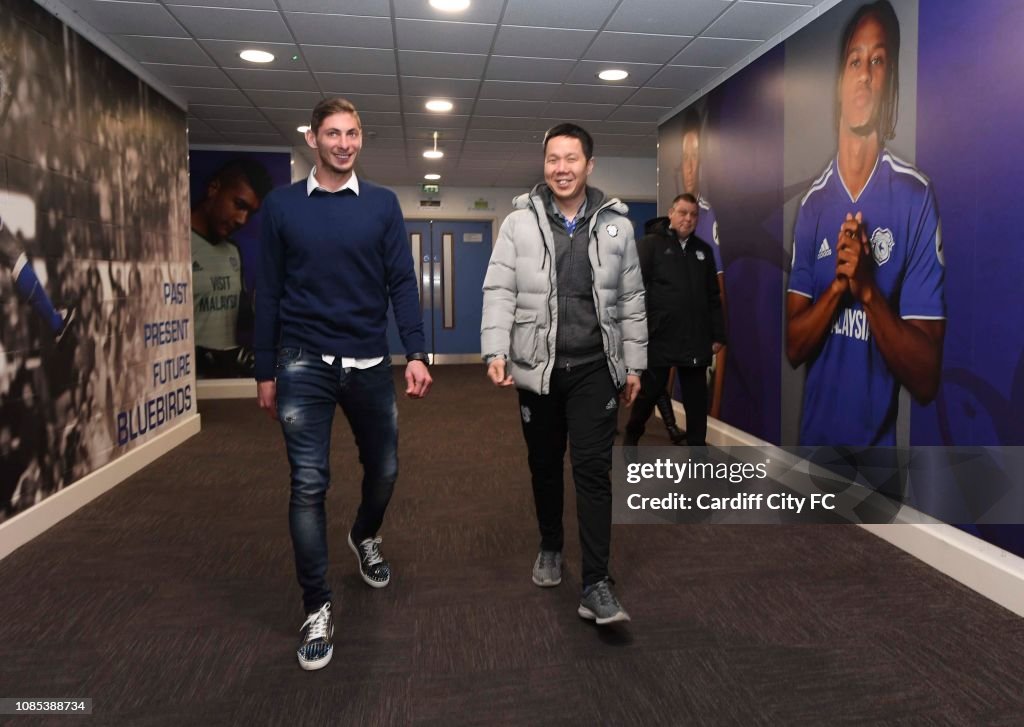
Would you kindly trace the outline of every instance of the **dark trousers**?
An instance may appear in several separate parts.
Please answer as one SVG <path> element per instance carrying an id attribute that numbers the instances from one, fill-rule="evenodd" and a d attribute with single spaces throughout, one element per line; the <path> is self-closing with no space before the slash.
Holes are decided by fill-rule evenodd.
<path id="1" fill-rule="evenodd" d="M 352 429 L 363 468 L 362 497 L 351 532 L 353 543 L 375 536 L 382 523 L 397 478 L 398 466 L 397 448 L 398 442 L 397 409 L 390 359 L 368 369 L 343 369 L 338 359 L 332 364 L 325 363 L 320 355 L 284 347 L 279 353 L 277 373 L 277 405 L 291 470 L 291 495 L 289 503 L 289 520 L 297 573 L 306 612 L 313 612 L 333 597 L 327 582 L 328 555 L 325 498 L 330 482 L 329 457 L 332 425 L 336 409 L 340 406 Z"/>
<path id="2" fill-rule="evenodd" d="M 708 395 L 706 380 L 706 367 L 692 367 L 676 366 L 682 397 L 682 401 L 686 415 L 687 445 L 692 446 L 706 446 Z M 671 367 L 654 367 L 645 371 L 642 380 L 642 390 L 633 406 L 626 431 L 630 436 L 639 438 L 645 432 L 645 426 L 655 407 L 658 399 L 665 391 Z"/>
<path id="3" fill-rule="evenodd" d="M 527 447 L 542 550 L 562 551 L 564 542 L 563 524 L 564 456 L 568 439 L 577 503 L 577 514 L 582 554 L 582 582 L 585 587 L 608 577 L 612 503 L 610 474 L 618 408 L 618 396 L 605 359 L 568 369 L 557 369 L 552 373 L 549 395 L 540 395 L 520 390 L 519 395 L 523 431 Z"/>

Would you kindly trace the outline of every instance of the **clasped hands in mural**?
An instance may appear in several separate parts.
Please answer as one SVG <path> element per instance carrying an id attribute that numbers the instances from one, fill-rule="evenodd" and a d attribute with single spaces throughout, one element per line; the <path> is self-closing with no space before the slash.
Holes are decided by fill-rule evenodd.
<path id="1" fill-rule="evenodd" d="M 873 282 L 870 261 L 870 252 L 867 235 L 864 229 L 861 211 L 855 215 L 848 212 L 837 239 L 836 279 L 841 285 L 840 292 L 848 291 L 858 300 L 864 303 L 870 295 Z"/>

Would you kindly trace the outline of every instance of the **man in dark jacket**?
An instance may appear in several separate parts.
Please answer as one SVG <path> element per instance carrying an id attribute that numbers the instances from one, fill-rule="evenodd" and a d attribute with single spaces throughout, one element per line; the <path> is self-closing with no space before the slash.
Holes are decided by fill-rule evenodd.
<path id="1" fill-rule="evenodd" d="M 699 209 L 695 196 L 685 193 L 676 197 L 665 220 L 637 243 L 637 249 L 645 286 L 649 334 L 648 367 L 642 379 L 642 389 L 627 425 L 623 442 L 624 446 L 635 446 L 641 437 L 658 398 L 665 390 L 671 366 L 677 368 L 686 415 L 687 443 L 692 446 L 704 446 L 707 428 L 707 390 L 705 372 L 713 356 L 725 344 L 725 332 L 714 255 L 709 245 L 694 234 L 698 219 Z"/>

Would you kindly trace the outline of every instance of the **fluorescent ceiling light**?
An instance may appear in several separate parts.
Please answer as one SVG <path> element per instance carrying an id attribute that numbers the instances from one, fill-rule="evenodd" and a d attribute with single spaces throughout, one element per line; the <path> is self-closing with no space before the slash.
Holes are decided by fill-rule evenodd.
<path id="1" fill-rule="evenodd" d="M 598 76 L 601 80 L 612 81 L 618 81 L 623 80 L 629 76 L 627 71 L 616 69 L 609 69 L 599 73 Z"/>
<path id="2" fill-rule="evenodd" d="M 274 60 L 275 56 L 269 52 L 252 49 L 242 50 L 239 55 L 241 59 L 254 63 L 268 63 Z"/>
<path id="3" fill-rule="evenodd" d="M 429 0 L 429 4 L 436 9 L 446 12 L 457 12 L 465 10 L 470 6 L 470 0 Z"/>
<path id="4" fill-rule="evenodd" d="M 302 125 L 297 127 L 297 131 L 304 134 L 309 131 L 311 127 L 307 125 Z"/>
<path id="5" fill-rule="evenodd" d="M 425 180 L 434 181 L 441 179 L 441 175 L 436 173 L 432 173 L 428 174 L 425 174 L 424 177 Z"/>
<path id="6" fill-rule="evenodd" d="M 425 107 L 427 110 L 437 112 L 447 112 L 453 110 L 453 105 L 451 101 L 443 99 L 431 99 L 426 102 Z"/>

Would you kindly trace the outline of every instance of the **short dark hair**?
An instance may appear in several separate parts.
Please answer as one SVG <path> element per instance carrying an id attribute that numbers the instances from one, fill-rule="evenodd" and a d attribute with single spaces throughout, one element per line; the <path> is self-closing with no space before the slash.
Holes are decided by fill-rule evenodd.
<path id="1" fill-rule="evenodd" d="M 678 202 L 683 201 L 696 205 L 698 205 L 697 198 L 693 194 L 689 193 L 683 193 L 676 196 L 673 200 L 670 208 L 675 206 Z"/>
<path id="2" fill-rule="evenodd" d="M 545 134 L 543 142 L 543 148 L 546 155 L 548 141 L 552 138 L 560 136 L 566 136 L 578 139 L 581 143 L 585 157 L 588 160 L 593 157 L 593 150 L 594 144 L 592 136 L 584 129 L 576 124 L 565 122 L 556 125 L 550 128 Z"/>
<path id="3" fill-rule="evenodd" d="M 225 184 L 234 184 L 238 182 L 244 182 L 250 186 L 255 194 L 261 200 L 270 192 L 274 185 L 270 176 L 263 164 L 251 158 L 237 157 L 228 161 L 217 170 L 209 179 L 209 183 L 218 182 Z"/>
<path id="4" fill-rule="evenodd" d="M 879 135 L 882 141 L 886 141 L 894 137 L 898 118 L 900 30 L 899 21 L 894 9 L 888 0 L 879 0 L 860 6 L 844 28 L 839 49 L 838 72 L 836 83 L 835 120 L 837 131 L 841 121 L 841 97 L 840 90 L 841 80 L 845 71 L 848 46 L 860 23 L 867 17 L 874 17 L 882 26 L 886 39 L 886 88 L 879 120 Z"/>
<path id="5" fill-rule="evenodd" d="M 321 100 L 314 108 L 312 112 L 310 126 L 314 136 L 318 131 L 323 122 L 327 117 L 337 113 L 347 113 L 352 115 L 361 129 L 361 120 L 354 104 L 342 97 L 334 97 Z"/>

